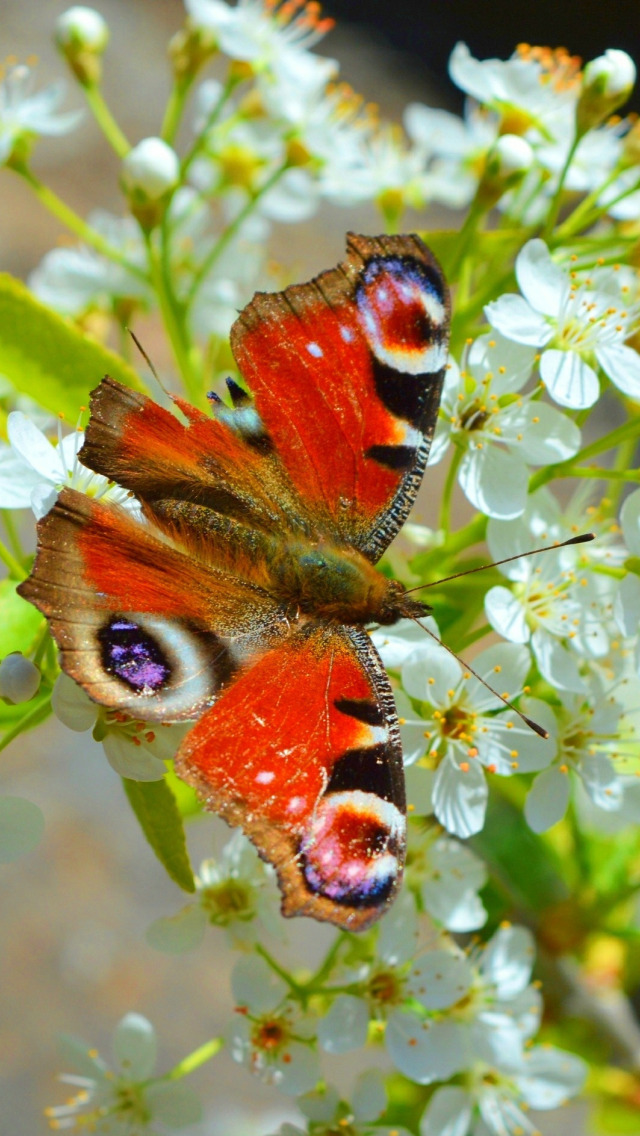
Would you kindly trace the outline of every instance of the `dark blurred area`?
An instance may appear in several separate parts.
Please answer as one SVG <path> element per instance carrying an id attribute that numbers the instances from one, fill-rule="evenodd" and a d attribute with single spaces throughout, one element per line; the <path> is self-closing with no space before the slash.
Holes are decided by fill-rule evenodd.
<path id="1" fill-rule="evenodd" d="M 490 57 L 507 58 L 519 42 L 565 48 L 571 53 L 579 55 L 585 62 L 612 47 L 625 49 L 640 66 L 640 3 L 636 0 L 610 0 L 604 5 L 601 0 L 532 0 L 528 3 L 517 0 L 428 0 L 369 0 L 366 5 L 360 0 L 326 0 L 322 7 L 335 18 L 373 30 L 395 49 L 406 54 L 406 65 L 413 65 L 417 70 L 426 68 L 446 86 L 448 58 L 455 43 L 462 38 L 474 55 L 481 59 Z M 463 96 L 450 85 L 452 105 L 461 105 Z M 637 94 L 631 104 L 640 110 L 640 99 Z"/>

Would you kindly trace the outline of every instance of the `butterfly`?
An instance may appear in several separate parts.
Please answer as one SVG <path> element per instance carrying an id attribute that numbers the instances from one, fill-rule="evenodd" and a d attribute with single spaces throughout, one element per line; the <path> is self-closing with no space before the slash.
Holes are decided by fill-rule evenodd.
<path id="1" fill-rule="evenodd" d="M 177 773 L 197 790 L 205 806 L 242 829 L 278 874 L 284 915 L 307 915 L 355 932 L 371 925 L 390 905 L 402 875 L 407 835 L 401 741 L 391 685 L 365 627 L 422 615 L 429 609 L 375 566 L 410 511 L 422 478 L 437 417 L 447 357 L 450 303 L 446 284 L 436 259 L 416 235 L 366 237 L 349 234 L 346 260 L 310 282 L 275 293 L 258 293 L 234 322 L 230 342 L 244 386 L 228 378 L 229 403 L 211 394 L 211 415 L 174 396 L 171 410 L 107 377 L 93 391 L 81 462 L 136 495 L 143 522 L 118 507 L 65 488 L 38 528 L 38 550 L 32 574 L 18 590 L 49 619 L 64 670 L 97 702 L 146 722 L 194 720 L 174 760 Z"/>

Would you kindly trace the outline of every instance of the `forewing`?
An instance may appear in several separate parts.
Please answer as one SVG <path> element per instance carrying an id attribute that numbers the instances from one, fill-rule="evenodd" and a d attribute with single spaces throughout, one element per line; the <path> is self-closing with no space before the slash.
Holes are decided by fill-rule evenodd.
<path id="1" fill-rule="evenodd" d="M 305 527 L 297 517 L 296 497 L 280 464 L 256 434 L 233 427 L 233 411 L 225 417 L 208 416 L 177 397 L 173 402 L 187 419 L 186 424 L 170 411 L 107 376 L 91 394 L 91 413 L 80 458 L 86 466 L 123 486 L 147 503 L 170 500 L 192 502 L 254 528 L 268 532 Z"/>
<path id="2" fill-rule="evenodd" d="M 70 489 L 64 489 L 53 509 L 38 523 L 38 551 L 32 574 L 18 590 L 50 620 L 51 630 L 61 650 L 63 668 L 95 701 L 143 720 L 174 720 L 195 718 L 246 663 L 270 643 L 287 626 L 274 601 L 260 589 L 223 572 L 212 570 L 154 537 L 147 526 L 130 518 L 122 509 L 95 501 Z"/>
<path id="3" fill-rule="evenodd" d="M 250 670 L 238 678 L 187 735 L 176 758 L 177 773 L 196 788 L 206 805 L 233 825 L 240 825 L 256 846 L 261 856 L 276 867 L 283 896 L 284 915 L 309 915 L 352 931 L 365 929 L 385 911 L 398 886 L 404 861 L 406 821 L 401 747 L 392 691 L 370 639 L 362 630 L 310 624 L 265 653 Z"/>
<path id="4" fill-rule="evenodd" d="M 252 390 L 263 435 L 272 443 L 304 504 L 319 524 L 376 561 L 405 520 L 421 481 L 436 421 L 447 357 L 449 306 L 447 287 L 436 260 L 417 236 L 367 238 L 349 235 L 347 261 L 308 284 L 290 287 L 278 294 L 258 293 L 236 321 L 231 332 L 232 348 L 240 370 Z"/>

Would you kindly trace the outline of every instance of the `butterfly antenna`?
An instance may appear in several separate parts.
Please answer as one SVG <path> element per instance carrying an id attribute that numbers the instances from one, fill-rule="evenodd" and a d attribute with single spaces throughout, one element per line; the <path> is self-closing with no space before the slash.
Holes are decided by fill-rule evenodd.
<path id="1" fill-rule="evenodd" d="M 160 378 L 156 369 L 145 349 L 135 333 L 131 328 L 127 327 L 126 329 L 131 337 L 138 350 L 148 366 L 153 376 L 164 393 L 171 399 L 174 398 L 164 385 Z"/>
<path id="2" fill-rule="evenodd" d="M 425 588 L 432 588 L 444 583 L 450 582 L 459 578 L 518 560 L 527 557 L 533 556 L 548 551 L 555 551 L 567 546 L 576 545 L 589 542 L 595 539 L 595 533 L 586 533 L 551 545 L 525 552 L 460 572 L 430 583 L 419 585 L 406 591 L 406 595 Z"/>
<path id="3" fill-rule="evenodd" d="M 547 730 L 522 712 L 507 698 L 490 685 L 486 680 L 465 661 L 461 658 L 431 630 L 416 617 L 411 617 L 415 623 L 419 626 L 439 645 L 461 664 L 463 668 L 471 674 L 499 700 L 515 713 L 527 726 L 543 739 L 549 739 L 549 734 Z"/>

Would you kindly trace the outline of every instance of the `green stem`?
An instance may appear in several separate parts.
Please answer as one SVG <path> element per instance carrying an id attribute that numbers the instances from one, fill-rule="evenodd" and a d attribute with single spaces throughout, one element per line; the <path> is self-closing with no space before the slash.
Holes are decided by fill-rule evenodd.
<path id="1" fill-rule="evenodd" d="M 635 482 L 640 482 L 640 471 L 632 470 L 617 470 L 604 467 L 588 466 L 590 467 L 573 467 L 566 470 L 557 470 L 554 477 L 561 478 L 573 477 L 584 478 L 590 478 L 618 482 L 622 483 L 626 481 Z"/>
<path id="2" fill-rule="evenodd" d="M 458 235 L 457 250 L 453 263 L 449 267 L 449 278 L 452 282 L 458 280 L 461 266 L 467 254 L 469 247 L 475 236 L 479 225 L 486 213 L 486 209 L 476 198 L 471 204 L 466 218 Z"/>
<path id="3" fill-rule="evenodd" d="M 174 82 L 166 107 L 160 134 L 161 138 L 169 145 L 173 145 L 180 125 L 186 101 L 192 85 L 196 77 L 194 73 L 187 73 Z"/>
<path id="4" fill-rule="evenodd" d="M 460 448 L 455 448 L 446 478 L 439 514 L 438 526 L 440 530 L 449 533 L 450 527 L 450 516 L 452 492 L 455 484 L 458 471 L 463 456 L 463 452 Z"/>
<path id="5" fill-rule="evenodd" d="M 119 264 L 138 279 L 148 283 L 147 274 L 137 266 L 128 261 L 124 255 L 107 241 L 78 215 L 47 186 L 42 183 L 27 166 L 12 166 L 11 168 L 28 183 L 43 206 L 82 241 L 113 262 Z"/>
<path id="6" fill-rule="evenodd" d="M 0 542 L 0 559 L 7 567 L 9 571 L 9 576 L 13 579 L 21 581 L 25 578 L 27 574 L 25 569 L 14 556 L 6 547 L 4 543 Z"/>
<path id="7" fill-rule="evenodd" d="M 219 1053 L 225 1044 L 223 1038 L 214 1038 L 201 1046 L 181 1060 L 167 1073 L 149 1083 L 155 1083 L 179 1080 L 190 1074 Z"/>
<path id="8" fill-rule="evenodd" d="M 529 493 L 557 477 L 574 476 L 573 470 L 579 466 L 574 467 L 574 463 L 580 463 L 614 448 L 629 438 L 637 438 L 640 433 L 640 425 L 637 420 L 633 419 L 624 423 L 581 450 L 570 459 L 565 462 L 549 466 L 537 471 L 530 480 L 529 487 Z M 586 476 L 593 475 L 593 471 L 576 476 Z"/>
<path id="9" fill-rule="evenodd" d="M 557 220 L 561 205 L 564 188 L 564 184 L 572 161 L 583 134 L 576 131 L 575 137 L 565 160 L 560 176 L 557 188 L 551 203 L 544 228 L 542 234 L 543 239 L 549 241 Z"/>
<path id="10" fill-rule="evenodd" d="M 151 270 L 153 287 L 156 293 L 166 332 L 170 342 L 176 362 L 189 397 L 194 403 L 198 402 L 201 392 L 200 382 L 195 368 L 184 320 L 184 310 L 174 296 L 167 265 L 167 257 L 158 251 L 150 234 L 145 232 L 145 237 Z"/>
<path id="11" fill-rule="evenodd" d="M 233 239 L 244 222 L 254 209 L 259 201 L 277 182 L 289 167 L 286 161 L 270 175 L 263 184 L 249 199 L 209 252 L 194 275 L 193 280 L 185 301 L 185 309 L 189 309 L 193 302 L 201 285 L 216 262 Z"/>
<path id="12" fill-rule="evenodd" d="M 94 83 L 84 87 L 84 91 L 87 102 L 96 121 L 105 137 L 117 155 L 122 159 L 131 151 L 131 145 L 114 118 L 104 98 L 100 87 Z"/>
<path id="13" fill-rule="evenodd" d="M 40 666 L 43 658 L 47 650 L 48 642 L 48 633 L 49 629 L 47 621 L 43 619 L 32 645 L 33 654 L 32 661 L 36 666 Z"/>
<path id="14" fill-rule="evenodd" d="M 24 555 L 15 525 L 15 521 L 10 509 L 2 509 L 2 517 L 12 552 L 20 563 L 23 559 Z"/>
<path id="15" fill-rule="evenodd" d="M 225 105 L 233 92 L 242 80 L 237 74 L 230 74 L 227 78 L 217 101 L 210 111 L 204 126 L 200 131 L 191 148 L 182 160 L 182 180 L 185 180 L 192 163 L 202 150 L 206 144 L 208 133 L 217 121 Z"/>
<path id="16" fill-rule="evenodd" d="M 320 966 L 305 984 L 310 994 L 316 992 L 322 985 L 334 966 L 338 954 L 346 938 L 344 932 L 337 933 L 337 935 L 325 958 Z"/>
<path id="17" fill-rule="evenodd" d="M 630 194 L 636 192 L 640 185 L 640 181 L 624 190 L 608 202 L 606 206 L 598 206 L 598 201 L 601 197 L 603 192 L 620 174 L 621 170 L 617 167 L 605 181 L 589 194 L 584 199 L 556 231 L 554 244 L 564 242 L 580 230 L 587 229 L 601 216 L 609 211 L 612 206 Z"/>
<path id="18" fill-rule="evenodd" d="M 304 996 L 305 987 L 294 980 L 291 976 L 277 961 L 262 944 L 257 943 L 255 947 L 256 953 L 263 958 L 273 972 L 282 979 L 296 997 Z"/>

